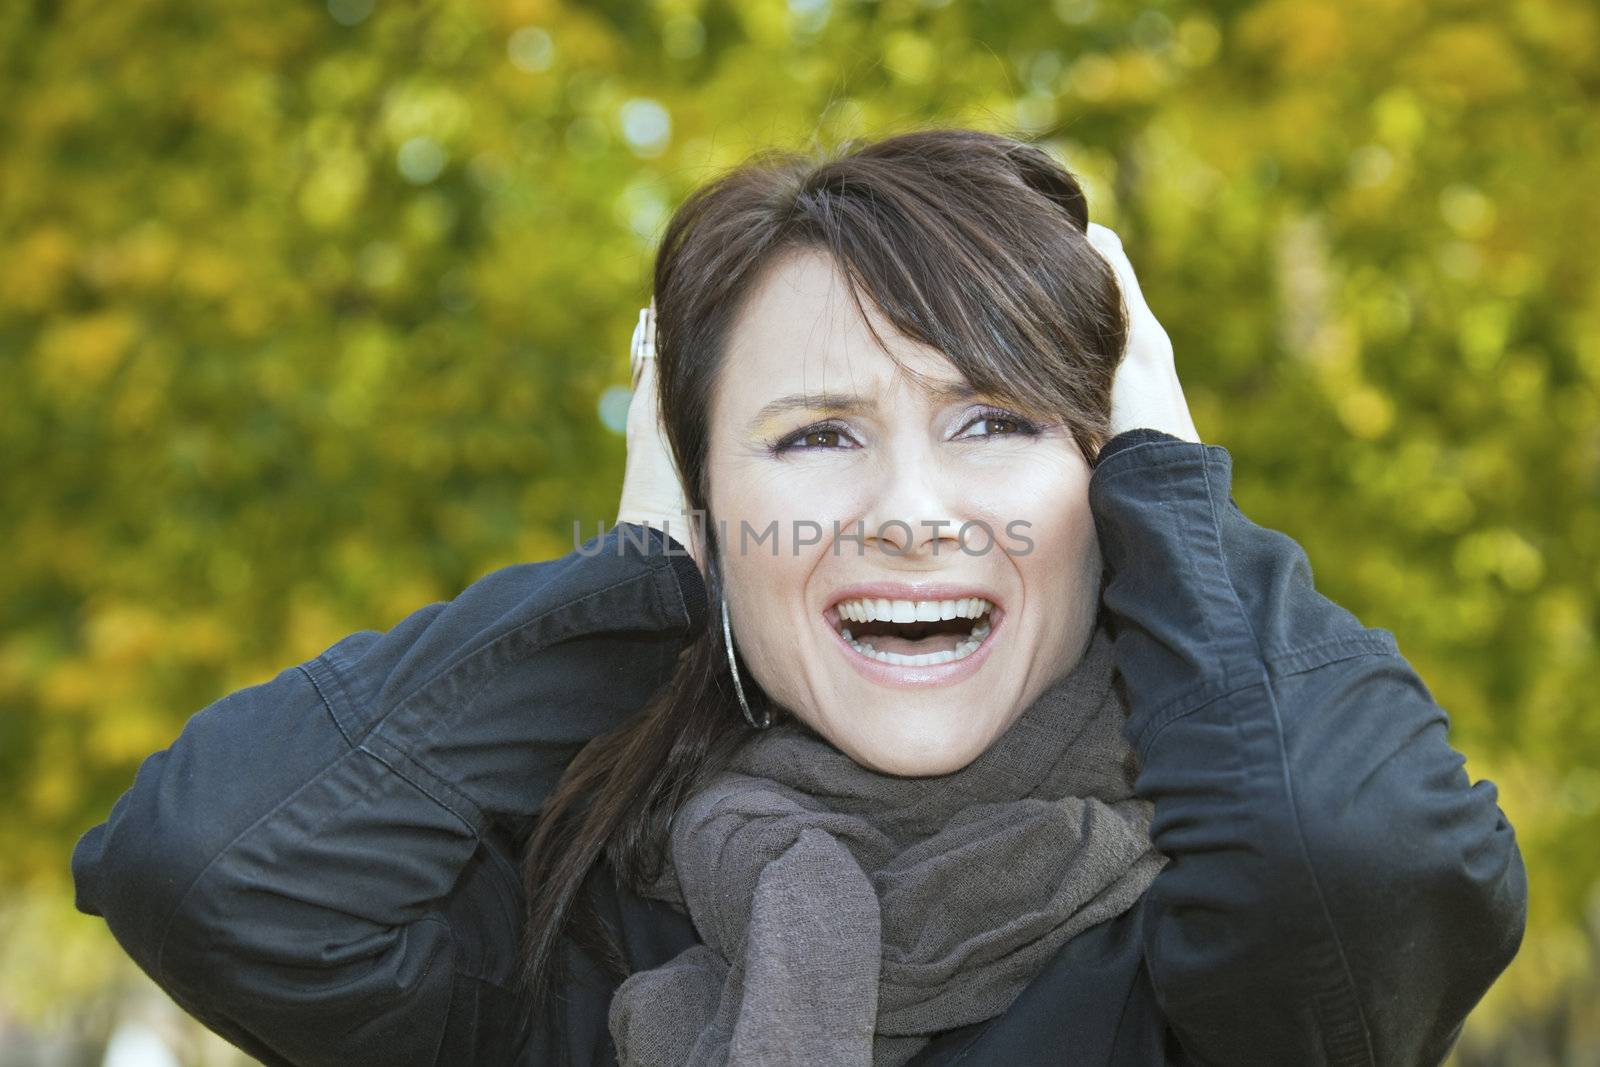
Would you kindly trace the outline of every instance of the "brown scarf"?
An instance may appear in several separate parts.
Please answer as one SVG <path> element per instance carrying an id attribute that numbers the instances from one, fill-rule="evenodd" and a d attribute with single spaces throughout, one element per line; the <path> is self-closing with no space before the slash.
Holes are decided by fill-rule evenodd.
<path id="1" fill-rule="evenodd" d="M 721 774 L 682 806 L 673 819 L 669 860 L 647 895 L 674 902 L 691 916 L 702 942 L 655 969 L 632 974 L 614 994 L 608 1021 L 622 1067 L 717 1067 L 726 1064 L 899 1066 L 941 1031 L 999 1016 L 1069 938 L 1132 907 L 1167 860 L 1148 838 L 1153 805 L 1133 793 L 1135 759 L 1120 731 L 1126 715 L 1103 611 L 1081 663 L 1045 691 L 976 761 L 950 774 L 923 778 L 886 775 L 862 767 L 804 727 L 783 721 L 751 737 Z"/>

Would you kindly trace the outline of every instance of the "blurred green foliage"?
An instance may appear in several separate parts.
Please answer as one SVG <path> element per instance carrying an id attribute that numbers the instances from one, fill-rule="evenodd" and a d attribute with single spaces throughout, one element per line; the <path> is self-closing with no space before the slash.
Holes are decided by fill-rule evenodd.
<path id="1" fill-rule="evenodd" d="M 1600 716 L 1594 713 L 1600 549 L 1600 11 L 1588 0 L 1158 0 L 703 0 L 178 3 L 21 1 L 0 6 L 0 538 L 0 778 L 11 811 L 0 826 L 0 886 L 69 905 L 68 849 L 194 710 L 362 628 L 382 628 L 497 566 L 568 551 L 573 522 L 610 518 L 620 479 L 623 440 L 607 427 L 661 224 L 686 192 L 752 150 L 957 123 L 1036 137 L 1086 181 L 1093 217 L 1119 231 L 1174 345 L 1201 434 L 1233 451 L 1240 507 L 1304 544 L 1322 590 L 1370 624 L 1390 628 L 1450 715 L 1470 775 L 1496 781 L 1532 871 L 1532 918 L 1523 953 L 1474 1018 L 1462 1055 L 1542 1018 L 1599 1042 L 1600 1024 L 1550 1007 L 1594 987 L 1600 925 Z M 105 975 L 88 963 L 46 978 L 51 952 L 20 958 L 14 942 L 0 970 L 0 1014 Z M 103 925 L 62 918 L 59 926 L 110 951 Z"/>

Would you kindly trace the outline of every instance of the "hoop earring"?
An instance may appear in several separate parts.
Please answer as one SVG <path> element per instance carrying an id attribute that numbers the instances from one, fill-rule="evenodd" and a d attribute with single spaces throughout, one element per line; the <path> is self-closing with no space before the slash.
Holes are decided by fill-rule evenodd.
<path id="1" fill-rule="evenodd" d="M 762 720 L 757 723 L 747 701 L 736 662 L 729 620 L 727 602 L 724 594 L 722 598 L 722 624 L 725 641 L 725 647 L 736 696 L 747 721 L 752 727 L 758 730 L 765 729 L 771 725 L 770 713 L 764 711 Z"/>

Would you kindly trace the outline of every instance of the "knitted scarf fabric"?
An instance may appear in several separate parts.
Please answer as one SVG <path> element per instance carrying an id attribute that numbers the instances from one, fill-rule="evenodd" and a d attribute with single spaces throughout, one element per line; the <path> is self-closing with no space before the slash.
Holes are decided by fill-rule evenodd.
<path id="1" fill-rule="evenodd" d="M 722 773 L 680 807 L 673 819 L 667 861 L 646 895 L 673 902 L 689 914 L 702 941 L 661 966 L 630 975 L 615 992 L 607 1019 L 622 1067 L 719 1067 L 724 1064 L 899 1067 L 939 1032 L 1000 1015 L 1069 938 L 1132 907 L 1167 860 L 1148 837 L 1153 805 L 1132 792 L 1136 761 L 1120 730 L 1126 714 L 1103 611 L 1079 665 L 1045 691 L 982 755 L 961 770 L 929 778 L 886 775 L 864 768 L 804 727 L 785 721 L 752 736 Z"/>

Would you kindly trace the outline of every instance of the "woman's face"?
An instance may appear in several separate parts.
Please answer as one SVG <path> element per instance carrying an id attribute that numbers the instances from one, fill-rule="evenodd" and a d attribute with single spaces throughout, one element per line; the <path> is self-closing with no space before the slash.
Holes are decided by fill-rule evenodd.
<path id="1" fill-rule="evenodd" d="M 858 763 L 887 774 L 926 775 L 956 771 L 980 755 L 1048 685 L 1078 664 L 1096 617 L 1102 563 L 1086 492 L 1091 471 L 1065 425 L 1038 425 L 966 391 L 964 381 L 938 351 L 898 336 L 868 300 L 874 323 L 900 359 L 930 381 L 916 382 L 876 346 L 828 254 L 806 249 L 774 262 L 736 320 L 713 400 L 710 448 L 710 511 L 717 528 L 735 647 L 766 693 Z"/>

